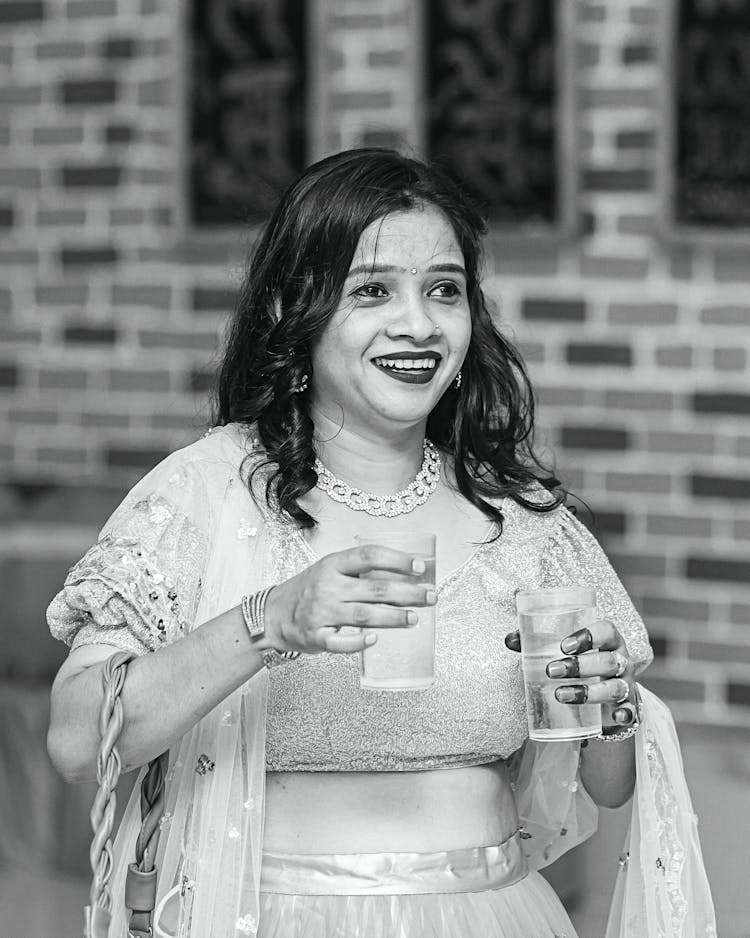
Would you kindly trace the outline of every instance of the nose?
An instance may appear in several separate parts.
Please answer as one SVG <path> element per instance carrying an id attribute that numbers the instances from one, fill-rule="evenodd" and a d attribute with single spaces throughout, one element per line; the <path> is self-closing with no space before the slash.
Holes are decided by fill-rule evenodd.
<path id="1" fill-rule="evenodd" d="M 408 291 L 393 308 L 393 316 L 389 321 L 386 327 L 386 333 L 389 338 L 409 338 L 418 343 L 425 342 L 435 334 L 435 324 L 428 311 L 428 302 L 418 289 Z"/>

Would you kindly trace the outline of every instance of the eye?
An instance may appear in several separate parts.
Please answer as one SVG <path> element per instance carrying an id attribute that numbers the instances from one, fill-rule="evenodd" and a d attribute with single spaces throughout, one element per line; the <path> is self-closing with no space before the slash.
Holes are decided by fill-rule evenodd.
<path id="1" fill-rule="evenodd" d="M 442 281 L 434 286 L 429 292 L 429 295 L 442 299 L 455 299 L 461 295 L 461 288 L 455 283 L 451 281 Z"/>
<path id="2" fill-rule="evenodd" d="M 385 298 L 388 294 L 387 289 L 380 284 L 374 283 L 367 283 L 354 290 L 350 295 L 361 300 L 379 300 Z"/>

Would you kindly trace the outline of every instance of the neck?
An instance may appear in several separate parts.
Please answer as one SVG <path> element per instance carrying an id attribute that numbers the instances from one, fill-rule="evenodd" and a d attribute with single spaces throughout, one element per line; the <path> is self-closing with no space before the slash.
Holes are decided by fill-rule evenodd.
<path id="1" fill-rule="evenodd" d="M 325 466 L 337 477 L 354 487 L 379 495 L 387 495 L 405 488 L 415 477 L 423 462 L 424 425 L 400 432 L 388 438 L 340 426 L 318 413 L 314 413 L 315 431 L 314 437 L 316 453 Z"/>

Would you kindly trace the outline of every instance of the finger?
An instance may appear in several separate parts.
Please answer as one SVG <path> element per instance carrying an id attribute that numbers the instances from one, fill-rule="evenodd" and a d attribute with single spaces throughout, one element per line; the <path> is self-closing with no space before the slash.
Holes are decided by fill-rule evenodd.
<path id="1" fill-rule="evenodd" d="M 521 645 L 520 632 L 518 631 L 507 633 L 504 640 L 507 648 L 512 651 L 517 652 L 521 652 Z"/>
<path id="2" fill-rule="evenodd" d="M 363 545 L 358 547 L 348 549 L 333 555 L 337 569 L 342 573 L 349 576 L 359 576 L 375 570 L 384 570 L 409 576 L 421 575 L 425 570 L 425 563 L 423 559 L 415 558 L 410 554 L 378 545 Z"/>
<path id="3" fill-rule="evenodd" d="M 419 614 L 416 610 L 390 605 L 371 603 L 353 603 L 341 603 L 335 611 L 336 622 L 345 625 L 372 628 L 408 628 L 416 626 L 419 621 Z"/>
<path id="4" fill-rule="evenodd" d="M 630 692 L 630 686 L 627 681 L 621 678 L 616 678 L 593 684 L 569 685 L 557 688 L 555 692 L 555 697 L 559 702 L 572 704 L 593 703 L 603 704 L 608 703 L 621 703 Z"/>
<path id="5" fill-rule="evenodd" d="M 400 606 L 434 606 L 437 601 L 437 594 L 435 588 L 430 584 L 424 584 L 414 583 L 412 577 L 401 580 L 394 580 L 387 576 L 375 578 L 358 578 L 355 582 L 347 581 L 347 601 L 358 602 L 372 602 Z"/>
<path id="6" fill-rule="evenodd" d="M 358 653 L 376 642 L 378 636 L 354 627 L 345 627 L 341 629 L 325 629 L 322 638 L 323 650 L 331 653 L 342 654 Z"/>
<path id="7" fill-rule="evenodd" d="M 626 672 L 630 660 L 619 652 L 599 652 L 593 651 L 574 656 L 553 660 L 546 667 L 547 676 L 553 679 L 603 677 L 601 678 L 620 677 Z"/>
<path id="8" fill-rule="evenodd" d="M 597 620 L 588 627 L 577 631 L 563 639 L 560 646 L 564 654 L 573 655 L 594 649 L 613 650 L 625 648 L 625 644 L 619 632 L 612 622 L 608 620 Z"/>

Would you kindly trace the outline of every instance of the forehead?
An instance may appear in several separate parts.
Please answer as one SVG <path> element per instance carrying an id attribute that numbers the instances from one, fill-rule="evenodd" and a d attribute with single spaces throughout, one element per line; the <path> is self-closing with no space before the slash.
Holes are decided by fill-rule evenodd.
<path id="1" fill-rule="evenodd" d="M 462 263 L 463 255 L 452 226 L 447 217 L 436 207 L 428 205 L 406 211 L 392 213 L 374 221 L 362 232 L 352 261 L 352 266 L 363 263 L 397 263 L 408 266 L 432 263 L 441 260 Z"/>

